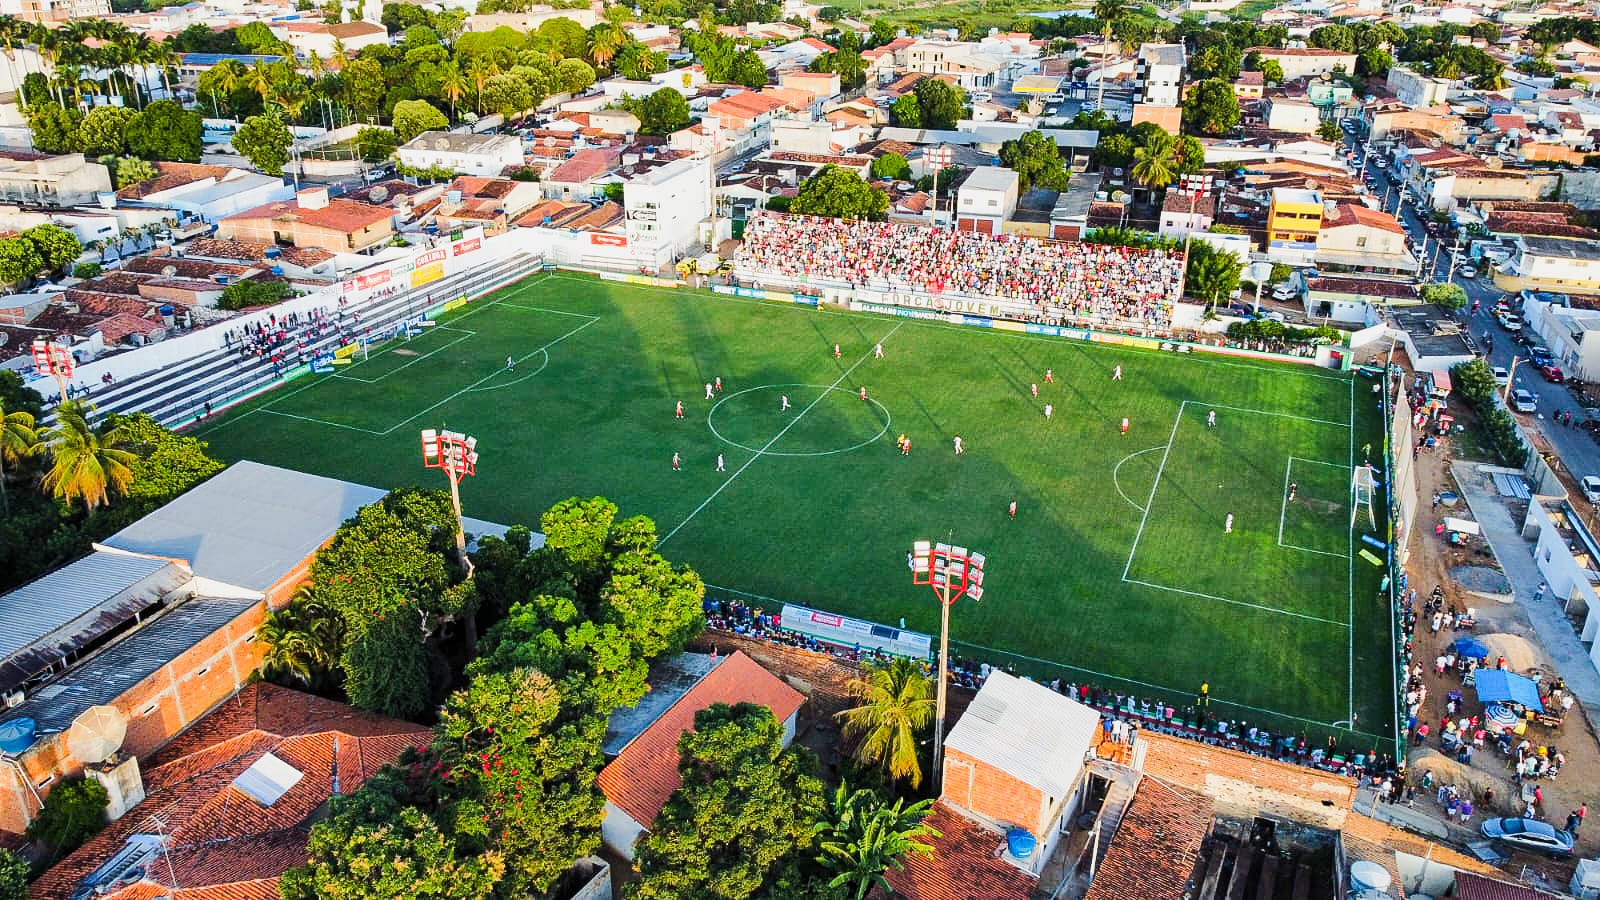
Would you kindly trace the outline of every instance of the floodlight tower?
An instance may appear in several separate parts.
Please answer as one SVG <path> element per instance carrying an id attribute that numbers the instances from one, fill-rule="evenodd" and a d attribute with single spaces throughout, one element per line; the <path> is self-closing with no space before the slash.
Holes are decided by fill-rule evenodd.
<path id="1" fill-rule="evenodd" d="M 937 681 L 933 768 L 933 783 L 936 788 L 942 779 L 942 751 L 948 674 L 949 609 L 963 595 L 980 602 L 983 595 L 983 574 L 985 559 L 983 554 L 945 543 L 932 544 L 928 541 L 915 541 L 912 550 L 912 584 L 930 586 L 939 599 L 941 607 L 941 623 Z"/>
<path id="2" fill-rule="evenodd" d="M 32 345 L 32 355 L 38 371 L 55 377 L 60 393 L 60 402 L 65 402 L 68 397 L 67 387 L 73 371 L 75 361 L 69 349 L 54 342 L 42 339 L 35 339 Z"/>
<path id="3" fill-rule="evenodd" d="M 440 431 L 426 429 L 421 432 L 423 463 L 425 468 L 439 469 L 445 472 L 450 485 L 453 508 L 456 516 L 456 547 L 459 561 L 469 578 L 472 574 L 473 568 L 467 554 L 459 489 L 460 480 L 464 477 L 474 475 L 479 454 L 476 450 L 476 438 L 448 430 Z"/>

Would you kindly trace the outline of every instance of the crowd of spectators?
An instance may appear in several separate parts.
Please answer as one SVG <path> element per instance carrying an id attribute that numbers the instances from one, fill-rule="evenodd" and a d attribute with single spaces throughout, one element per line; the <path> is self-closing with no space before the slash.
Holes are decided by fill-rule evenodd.
<path id="1" fill-rule="evenodd" d="M 1018 235 L 991 235 L 921 226 L 763 213 L 749 219 L 735 262 L 735 271 L 758 280 L 762 275 L 812 279 L 852 286 L 1006 301 L 1028 306 L 1024 319 L 1061 324 L 1088 324 L 1163 330 L 1171 324 L 1172 299 L 1183 271 L 1180 253 L 1073 242 L 1059 242 Z"/>

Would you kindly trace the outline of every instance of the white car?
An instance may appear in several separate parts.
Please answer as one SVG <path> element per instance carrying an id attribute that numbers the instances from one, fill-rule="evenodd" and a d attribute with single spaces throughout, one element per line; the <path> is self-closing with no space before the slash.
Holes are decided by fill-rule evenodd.
<path id="1" fill-rule="evenodd" d="M 1580 483 L 1580 487 L 1586 500 L 1592 504 L 1600 504 L 1600 476 L 1590 475 L 1582 478 Z"/>
<path id="2" fill-rule="evenodd" d="M 1458 270 L 1458 274 L 1465 279 L 1472 279 L 1476 277 L 1478 273 L 1478 269 L 1472 265 L 1463 265 Z"/>
<path id="3" fill-rule="evenodd" d="M 987 102 L 992 100 L 992 93 L 985 91 L 976 91 L 969 94 L 969 98 L 975 102 Z"/>
<path id="4" fill-rule="evenodd" d="M 1498 316 L 1498 321 L 1501 326 L 1508 331 L 1513 332 L 1517 332 L 1521 331 L 1523 327 L 1523 323 L 1520 317 L 1516 315 L 1503 313 Z"/>
<path id="5" fill-rule="evenodd" d="M 1295 300 L 1298 296 L 1298 291 L 1287 283 L 1281 283 L 1273 287 L 1271 294 L 1273 299 L 1283 302 L 1287 302 Z"/>
<path id="6" fill-rule="evenodd" d="M 1510 383 L 1510 375 L 1509 370 L 1505 367 L 1499 366 L 1491 367 L 1494 383 L 1498 386 L 1504 386 Z"/>
<path id="7" fill-rule="evenodd" d="M 1049 103 L 1059 103 L 1064 102 L 1067 98 L 1065 94 L 1060 92 L 1057 92 L 1046 95 L 1045 100 Z"/>
<path id="8" fill-rule="evenodd" d="M 1533 413 L 1537 411 L 1537 397 L 1529 391 L 1524 389 L 1518 389 L 1513 392 L 1511 404 L 1514 410 L 1520 413 Z"/>

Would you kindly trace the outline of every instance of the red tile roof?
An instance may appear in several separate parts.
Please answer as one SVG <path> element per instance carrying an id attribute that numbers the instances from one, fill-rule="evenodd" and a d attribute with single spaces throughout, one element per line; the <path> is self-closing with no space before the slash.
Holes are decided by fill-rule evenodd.
<path id="1" fill-rule="evenodd" d="M 306 860 L 306 824 L 336 790 L 349 794 L 408 747 L 425 747 L 431 734 L 422 726 L 362 713 L 342 704 L 260 682 L 246 688 L 170 742 L 148 760 L 144 771 L 147 799 L 43 875 L 32 887 L 32 897 L 67 897 L 82 878 L 114 854 L 133 834 L 154 833 L 157 816 L 168 839 L 167 865 L 151 866 L 140 881 L 123 885 L 104 896 L 113 900 L 135 900 L 172 894 L 173 882 L 184 887 L 174 898 L 273 898 L 281 872 Z M 269 752 L 304 775 L 271 806 L 263 806 L 233 786 L 234 779 Z"/>
<path id="2" fill-rule="evenodd" d="M 1322 225 L 1323 229 L 1360 225 L 1387 231 L 1397 234 L 1405 234 L 1404 230 L 1392 215 L 1375 210 L 1358 203 L 1340 203 L 1335 206 L 1332 211 L 1325 215 Z"/>
<path id="3" fill-rule="evenodd" d="M 619 163 L 621 156 L 620 150 L 609 148 L 591 148 L 578 151 L 548 174 L 546 180 L 551 182 L 581 184 L 589 181 L 612 170 Z"/>
<path id="4" fill-rule="evenodd" d="M 225 217 L 222 221 L 256 219 L 289 220 L 346 234 L 350 234 L 390 219 L 392 211 L 386 208 L 341 198 L 331 198 L 324 207 L 312 209 L 304 208 L 297 200 L 281 201 L 266 204 Z"/>
<path id="5" fill-rule="evenodd" d="M 1027 900 L 1038 885 L 1035 878 L 1001 859 L 997 856 L 1005 836 L 983 828 L 941 802 L 933 806 L 926 823 L 940 833 L 940 837 L 922 839 L 935 849 L 932 858 L 910 852 L 902 858 L 904 869 L 891 869 L 885 874 L 895 897 L 915 900 Z"/>
<path id="6" fill-rule="evenodd" d="M 1520 885 L 1494 880 L 1466 872 L 1461 872 L 1456 875 L 1455 886 L 1455 895 L 1458 900 L 1553 900 L 1557 895 L 1536 890 Z"/>
<path id="7" fill-rule="evenodd" d="M 695 713 L 718 703 L 733 704 L 748 702 L 768 707 L 781 723 L 797 712 L 805 697 L 738 650 L 722 661 L 621 751 L 617 758 L 602 770 L 597 781 L 607 799 L 648 829 L 665 803 L 681 785 L 677 744 L 683 733 L 693 730 Z"/>
<path id="8" fill-rule="evenodd" d="M 1095 875 L 1085 900 L 1182 900 L 1195 869 L 1203 843 L 1211 830 L 1214 806 L 1209 798 L 1147 776 L 1141 781 Z"/>

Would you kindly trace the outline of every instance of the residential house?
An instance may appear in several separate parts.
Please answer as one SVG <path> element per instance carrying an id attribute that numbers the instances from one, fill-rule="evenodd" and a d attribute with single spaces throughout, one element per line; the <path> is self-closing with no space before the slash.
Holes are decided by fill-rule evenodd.
<path id="1" fill-rule="evenodd" d="M 275 36 L 291 46 L 299 57 L 308 57 L 314 54 L 323 59 L 337 58 L 341 46 L 346 54 L 354 54 L 364 47 L 388 44 L 387 30 L 381 25 L 360 21 L 328 23 L 318 22 L 290 22 L 273 23 L 269 27 Z"/>
<path id="2" fill-rule="evenodd" d="M 1258 100 L 1264 96 L 1265 86 L 1265 78 L 1262 72 L 1256 71 L 1242 71 L 1232 84 L 1235 96 L 1240 100 Z"/>
<path id="3" fill-rule="evenodd" d="M 798 714 L 805 697 L 738 650 L 725 657 L 708 659 L 710 666 L 681 664 L 692 672 L 686 678 L 688 689 L 672 692 L 671 702 L 663 706 L 648 695 L 640 704 L 643 715 L 626 716 L 631 725 L 620 735 L 607 735 L 616 756 L 599 772 L 598 785 L 607 798 L 601 829 L 602 839 L 607 847 L 631 861 L 635 846 L 652 825 L 660 811 L 681 784 L 677 746 L 681 736 L 694 728 L 695 714 L 715 704 L 751 703 L 767 707 L 783 727 L 782 743 L 786 748 L 794 738 Z"/>
<path id="4" fill-rule="evenodd" d="M 358 252 L 379 246 L 393 236 L 392 213 L 389 209 L 343 198 L 330 198 L 326 186 L 299 191 L 294 200 L 271 203 L 228 216 L 218 223 L 218 234 L 221 238 L 321 249 L 335 254 Z"/>
<path id="5" fill-rule="evenodd" d="M 764 48 L 756 52 L 769 71 L 785 72 L 793 70 L 803 71 L 816 59 L 825 53 L 835 52 L 836 48 L 815 37 L 806 37 L 783 44 Z"/>
<path id="6" fill-rule="evenodd" d="M 1167 191 L 1163 204 L 1158 232 L 1163 237 L 1181 239 L 1191 234 L 1207 232 L 1214 223 L 1216 211 L 1216 198 L 1210 194 L 1196 198 L 1187 197 L 1180 190 Z"/>
<path id="7" fill-rule="evenodd" d="M 1314 254 L 1323 216 L 1323 197 L 1318 191 L 1301 188 L 1278 187 L 1271 190 L 1267 229 L 1268 256 L 1276 261 L 1296 265 L 1308 265 Z"/>
<path id="8" fill-rule="evenodd" d="M 50 206 L 70 206 L 95 202 L 98 194 L 112 190 L 109 172 L 106 166 L 90 161 L 80 152 L 52 156 L 23 150 L 2 150 L 0 154 L 0 200 Z"/>
<path id="9" fill-rule="evenodd" d="M 1433 134 L 1454 147 L 1466 144 L 1466 122 L 1445 106 L 1415 109 L 1395 102 L 1368 105 L 1363 113 L 1363 123 L 1368 139 L 1372 141 L 1384 140 L 1399 132 Z"/>
<path id="10" fill-rule="evenodd" d="M 1308 318 L 1364 326 L 1374 320 L 1373 308 L 1383 306 L 1412 305 L 1419 302 L 1418 286 L 1409 280 L 1351 276 L 1319 276 L 1305 279 L 1303 303 Z"/>
<path id="11" fill-rule="evenodd" d="M 611 175 L 621 163 L 622 152 L 614 148 L 589 148 L 580 150 L 546 173 L 542 183 L 544 196 L 551 199 L 574 200 L 587 200 L 601 195 L 605 184 L 617 180 Z"/>
<path id="12" fill-rule="evenodd" d="M 841 93 L 840 77 L 835 73 L 797 71 L 784 72 L 780 77 L 779 83 L 782 88 L 790 90 L 798 90 L 807 92 L 818 102 L 829 101 Z"/>
<path id="13" fill-rule="evenodd" d="M 520 217 L 544 197 L 539 183 L 461 175 L 450 183 L 434 213 L 436 223 L 442 232 L 476 225 L 484 226 L 486 236 L 504 233 L 513 221 Z"/>
<path id="14" fill-rule="evenodd" d="M 515 135 L 468 134 L 428 130 L 398 149 L 397 158 L 402 165 L 417 169 L 443 168 L 462 175 L 499 176 L 509 168 L 523 165 L 523 152 L 520 140 Z"/>
<path id="15" fill-rule="evenodd" d="M 1262 62 L 1270 60 L 1277 62 L 1282 69 L 1285 82 L 1332 73 L 1336 70 L 1351 73 L 1355 72 L 1356 54 L 1311 47 L 1251 47 L 1245 53 L 1257 53 Z"/>
<path id="16" fill-rule="evenodd" d="M 1304 99 L 1291 97 L 1284 93 L 1279 92 L 1267 96 L 1261 103 L 1262 116 L 1266 127 L 1274 131 L 1296 134 L 1311 134 L 1316 132 L 1321 122 L 1321 116 L 1317 107 Z"/>
<path id="17" fill-rule="evenodd" d="M 0 0 L 0 15 L 12 16 L 27 23 L 52 27 L 57 27 L 71 21 L 109 18 L 114 14 L 108 0 Z"/>
<path id="18" fill-rule="evenodd" d="M 957 190 L 957 226 L 958 230 L 992 234 L 1001 234 L 1003 224 L 1016 208 L 1019 195 L 1019 175 L 1011 169 L 991 166 L 973 170 Z"/>
<path id="19" fill-rule="evenodd" d="M 266 683 L 248 685 L 148 758 L 136 803 L 34 882 L 32 892 L 37 897 L 95 896 L 112 900 L 139 900 L 153 896 L 276 897 L 282 872 L 307 861 L 311 824 L 320 819 L 333 796 L 354 793 L 366 780 L 411 748 L 426 748 L 432 733 L 423 726 L 362 712 L 344 704 Z M 103 781 L 110 780 L 96 768 L 90 772 Z"/>
<path id="20" fill-rule="evenodd" d="M 1406 66 L 1397 65 L 1390 68 L 1385 84 L 1388 91 L 1404 105 L 1413 109 L 1424 109 L 1445 103 L 1452 81 L 1448 79 L 1428 76 Z"/>
<path id="21" fill-rule="evenodd" d="M 1104 178 L 1103 174 L 1096 172 L 1073 176 L 1069 181 L 1067 190 L 1059 194 L 1050 218 L 1050 239 L 1062 241 L 1079 241 L 1087 237 L 1089 230 L 1089 213 L 1095 197 Z"/>
<path id="22" fill-rule="evenodd" d="M 774 96 L 764 91 L 741 91 L 712 102 L 707 109 L 708 114 L 717 117 L 723 128 L 737 131 L 753 129 L 765 135 L 767 125 L 774 119 L 784 115 L 792 98 Z"/>
<path id="23" fill-rule="evenodd" d="M 1341 202 L 1326 209 L 1316 240 L 1315 263 L 1322 269 L 1414 275 L 1418 272 L 1419 261 L 1408 249 L 1406 232 L 1393 215 L 1355 202 Z"/>
<path id="24" fill-rule="evenodd" d="M 889 867 L 884 876 L 892 889 L 895 900 L 956 900 L 960 898 L 982 898 L 986 900 L 1030 900 L 1038 884 L 1037 880 L 997 854 L 999 836 L 941 801 L 934 804 L 924 821 L 934 832 L 918 839 L 933 848 L 932 854 L 906 853 L 901 858 L 901 866 Z"/>
<path id="25" fill-rule="evenodd" d="M 952 76 L 961 87 L 969 91 L 993 91 L 998 85 L 1006 64 L 980 50 L 977 44 L 955 41 L 919 40 L 905 48 L 903 69 L 909 72 L 931 75 Z"/>
<path id="26" fill-rule="evenodd" d="M 1600 295 L 1600 240 L 1519 235 L 1514 240 L 1515 252 L 1507 262 L 1494 268 L 1494 281 L 1497 287 L 1508 292 L 1527 290 L 1566 294 Z"/>
<path id="27" fill-rule="evenodd" d="M 1007 861 L 1036 878 L 1065 830 L 1062 825 L 1078 816 L 1087 778 L 1086 759 L 1091 759 L 1100 740 L 1100 716 L 1096 711 L 1034 681 L 1015 677 L 999 669 L 992 671 L 966 711 L 950 730 L 945 740 L 940 802 L 994 833 L 992 841 L 997 850 L 1003 841 L 1001 829 L 1023 828 L 1039 842 L 1033 853 L 1019 859 L 1003 849 Z"/>
<path id="28" fill-rule="evenodd" d="M 1153 777 L 1141 778 L 1092 878 L 1086 900 L 1188 900 L 1198 874 L 1202 848 L 1213 830 L 1214 804 L 1208 797 Z M 1242 885 L 1245 872 L 1237 880 Z"/>

